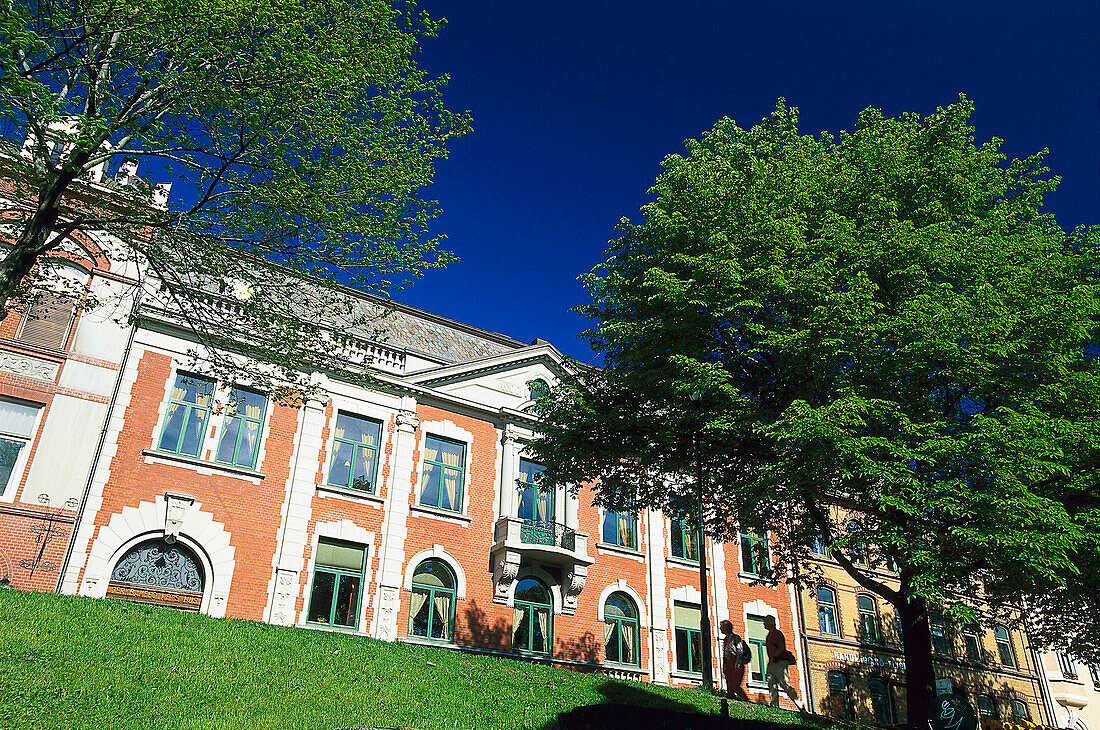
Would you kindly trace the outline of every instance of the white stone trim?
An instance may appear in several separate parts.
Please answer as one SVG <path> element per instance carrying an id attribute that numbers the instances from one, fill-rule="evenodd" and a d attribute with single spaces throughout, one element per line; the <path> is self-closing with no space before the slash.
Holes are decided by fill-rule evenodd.
<path id="1" fill-rule="evenodd" d="M 28 471 L 30 453 L 42 434 L 44 419 L 44 415 L 48 408 L 46 403 L 8 396 L 3 396 L 2 400 L 23 405 L 32 405 L 37 406 L 37 411 L 30 435 L 25 437 L 19 436 L 4 436 L 9 440 L 22 440 L 24 444 L 11 470 L 6 488 L 0 498 L 0 503 L 13 503 L 18 493 L 24 489 L 23 483 Z M 20 501 L 38 504 L 38 495 L 20 495 Z M 50 507 L 57 508 L 66 505 L 52 505 L 46 504 Z"/>
<path id="2" fill-rule="evenodd" d="M 743 625 L 747 627 L 747 619 L 750 614 L 761 617 L 772 616 L 776 622 L 776 628 L 782 631 L 783 627 L 780 624 L 778 610 L 760 599 L 750 602 L 743 603 Z"/>
<path id="3" fill-rule="evenodd" d="M 621 578 L 604 588 L 598 599 L 597 610 L 597 621 L 602 623 L 605 619 L 604 612 L 604 605 L 608 597 L 615 592 L 622 592 L 631 598 L 639 612 L 638 620 L 640 628 L 648 628 L 649 625 L 646 613 L 646 603 L 636 591 L 628 585 L 626 581 Z"/>
<path id="4" fill-rule="evenodd" d="M 364 632 L 368 609 L 371 602 L 371 594 L 368 589 L 373 584 L 374 576 L 372 550 L 376 549 L 375 534 L 360 527 L 347 518 L 338 521 L 318 523 L 310 538 L 310 557 L 306 567 L 307 579 L 302 607 L 297 618 L 297 625 L 307 627 L 306 620 L 315 572 L 314 572 L 318 543 L 321 538 L 333 539 L 362 545 L 365 549 L 365 566 L 361 589 L 360 605 L 355 627 L 347 629 L 360 633 Z"/>
<path id="5" fill-rule="evenodd" d="M 413 575 L 417 566 L 426 559 L 433 558 L 439 559 L 450 567 L 456 578 L 456 599 L 465 599 L 467 587 L 466 577 L 459 561 L 451 555 L 440 545 L 433 545 L 430 549 L 422 550 L 411 557 L 407 562 L 403 586 L 404 591 L 411 591 Z"/>
<path id="6" fill-rule="evenodd" d="M 108 524 L 101 526 L 89 552 L 79 595 L 100 598 L 105 597 L 112 570 L 125 551 L 142 541 L 164 538 L 167 506 L 164 495 L 158 495 L 154 502 L 142 501 L 137 507 L 129 506 L 111 516 Z M 231 544 L 231 536 L 223 524 L 215 521 L 210 513 L 203 511 L 201 503 L 196 502 L 187 511 L 180 528 L 178 539 L 197 554 L 204 563 L 205 577 L 203 598 L 200 611 L 219 618 L 224 616 L 235 564 L 235 548 Z"/>
<path id="7" fill-rule="evenodd" d="M 536 578 L 546 586 L 551 596 L 551 612 L 555 615 L 562 615 L 562 593 L 561 588 L 553 577 L 543 569 L 535 566 L 525 565 L 519 571 L 509 593 L 506 605 L 514 610 L 515 600 L 515 592 L 518 585 L 523 579 L 529 577 Z"/>

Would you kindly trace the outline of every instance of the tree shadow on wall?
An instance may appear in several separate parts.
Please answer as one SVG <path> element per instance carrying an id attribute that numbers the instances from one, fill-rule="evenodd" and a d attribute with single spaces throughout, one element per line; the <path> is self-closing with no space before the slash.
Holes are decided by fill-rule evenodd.
<path id="1" fill-rule="evenodd" d="M 598 661 L 600 646 L 592 632 L 586 632 L 577 638 L 569 640 L 556 639 L 555 658 L 584 662 L 595 665 Z"/>
<path id="2" fill-rule="evenodd" d="M 461 643 L 480 648 L 503 650 L 508 650 L 511 646 L 510 626 L 502 616 L 491 621 L 485 611 L 478 606 L 476 601 L 471 600 L 463 612 L 463 622 L 456 627 L 456 634 Z"/>

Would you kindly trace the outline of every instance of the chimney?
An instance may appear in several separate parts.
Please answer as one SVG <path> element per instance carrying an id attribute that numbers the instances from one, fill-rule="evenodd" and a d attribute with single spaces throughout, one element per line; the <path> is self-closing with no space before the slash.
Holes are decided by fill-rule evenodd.
<path id="1" fill-rule="evenodd" d="M 172 183 L 158 183 L 153 186 L 151 194 L 151 201 L 153 206 L 161 210 L 166 210 L 170 191 L 172 187 Z"/>

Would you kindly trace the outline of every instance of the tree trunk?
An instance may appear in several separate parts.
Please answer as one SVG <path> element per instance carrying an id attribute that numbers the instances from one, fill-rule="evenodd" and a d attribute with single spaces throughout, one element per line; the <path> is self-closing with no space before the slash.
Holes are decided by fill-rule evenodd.
<path id="1" fill-rule="evenodd" d="M 913 596 L 908 589 L 908 574 L 903 570 L 901 577 L 902 582 L 901 599 L 895 606 L 900 626 L 906 667 L 907 713 L 907 725 L 913 730 L 925 730 L 928 726 L 930 711 L 935 695 L 935 680 L 932 661 L 932 650 L 927 605 L 925 599 Z"/>

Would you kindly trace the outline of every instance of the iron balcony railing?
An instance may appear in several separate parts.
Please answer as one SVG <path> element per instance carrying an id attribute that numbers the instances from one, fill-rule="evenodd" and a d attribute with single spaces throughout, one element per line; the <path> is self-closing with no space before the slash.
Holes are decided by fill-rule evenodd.
<path id="1" fill-rule="evenodd" d="M 550 521 L 523 519 L 520 531 L 520 541 L 525 544 L 554 546 L 573 552 L 576 548 L 576 531 L 562 524 Z"/>

